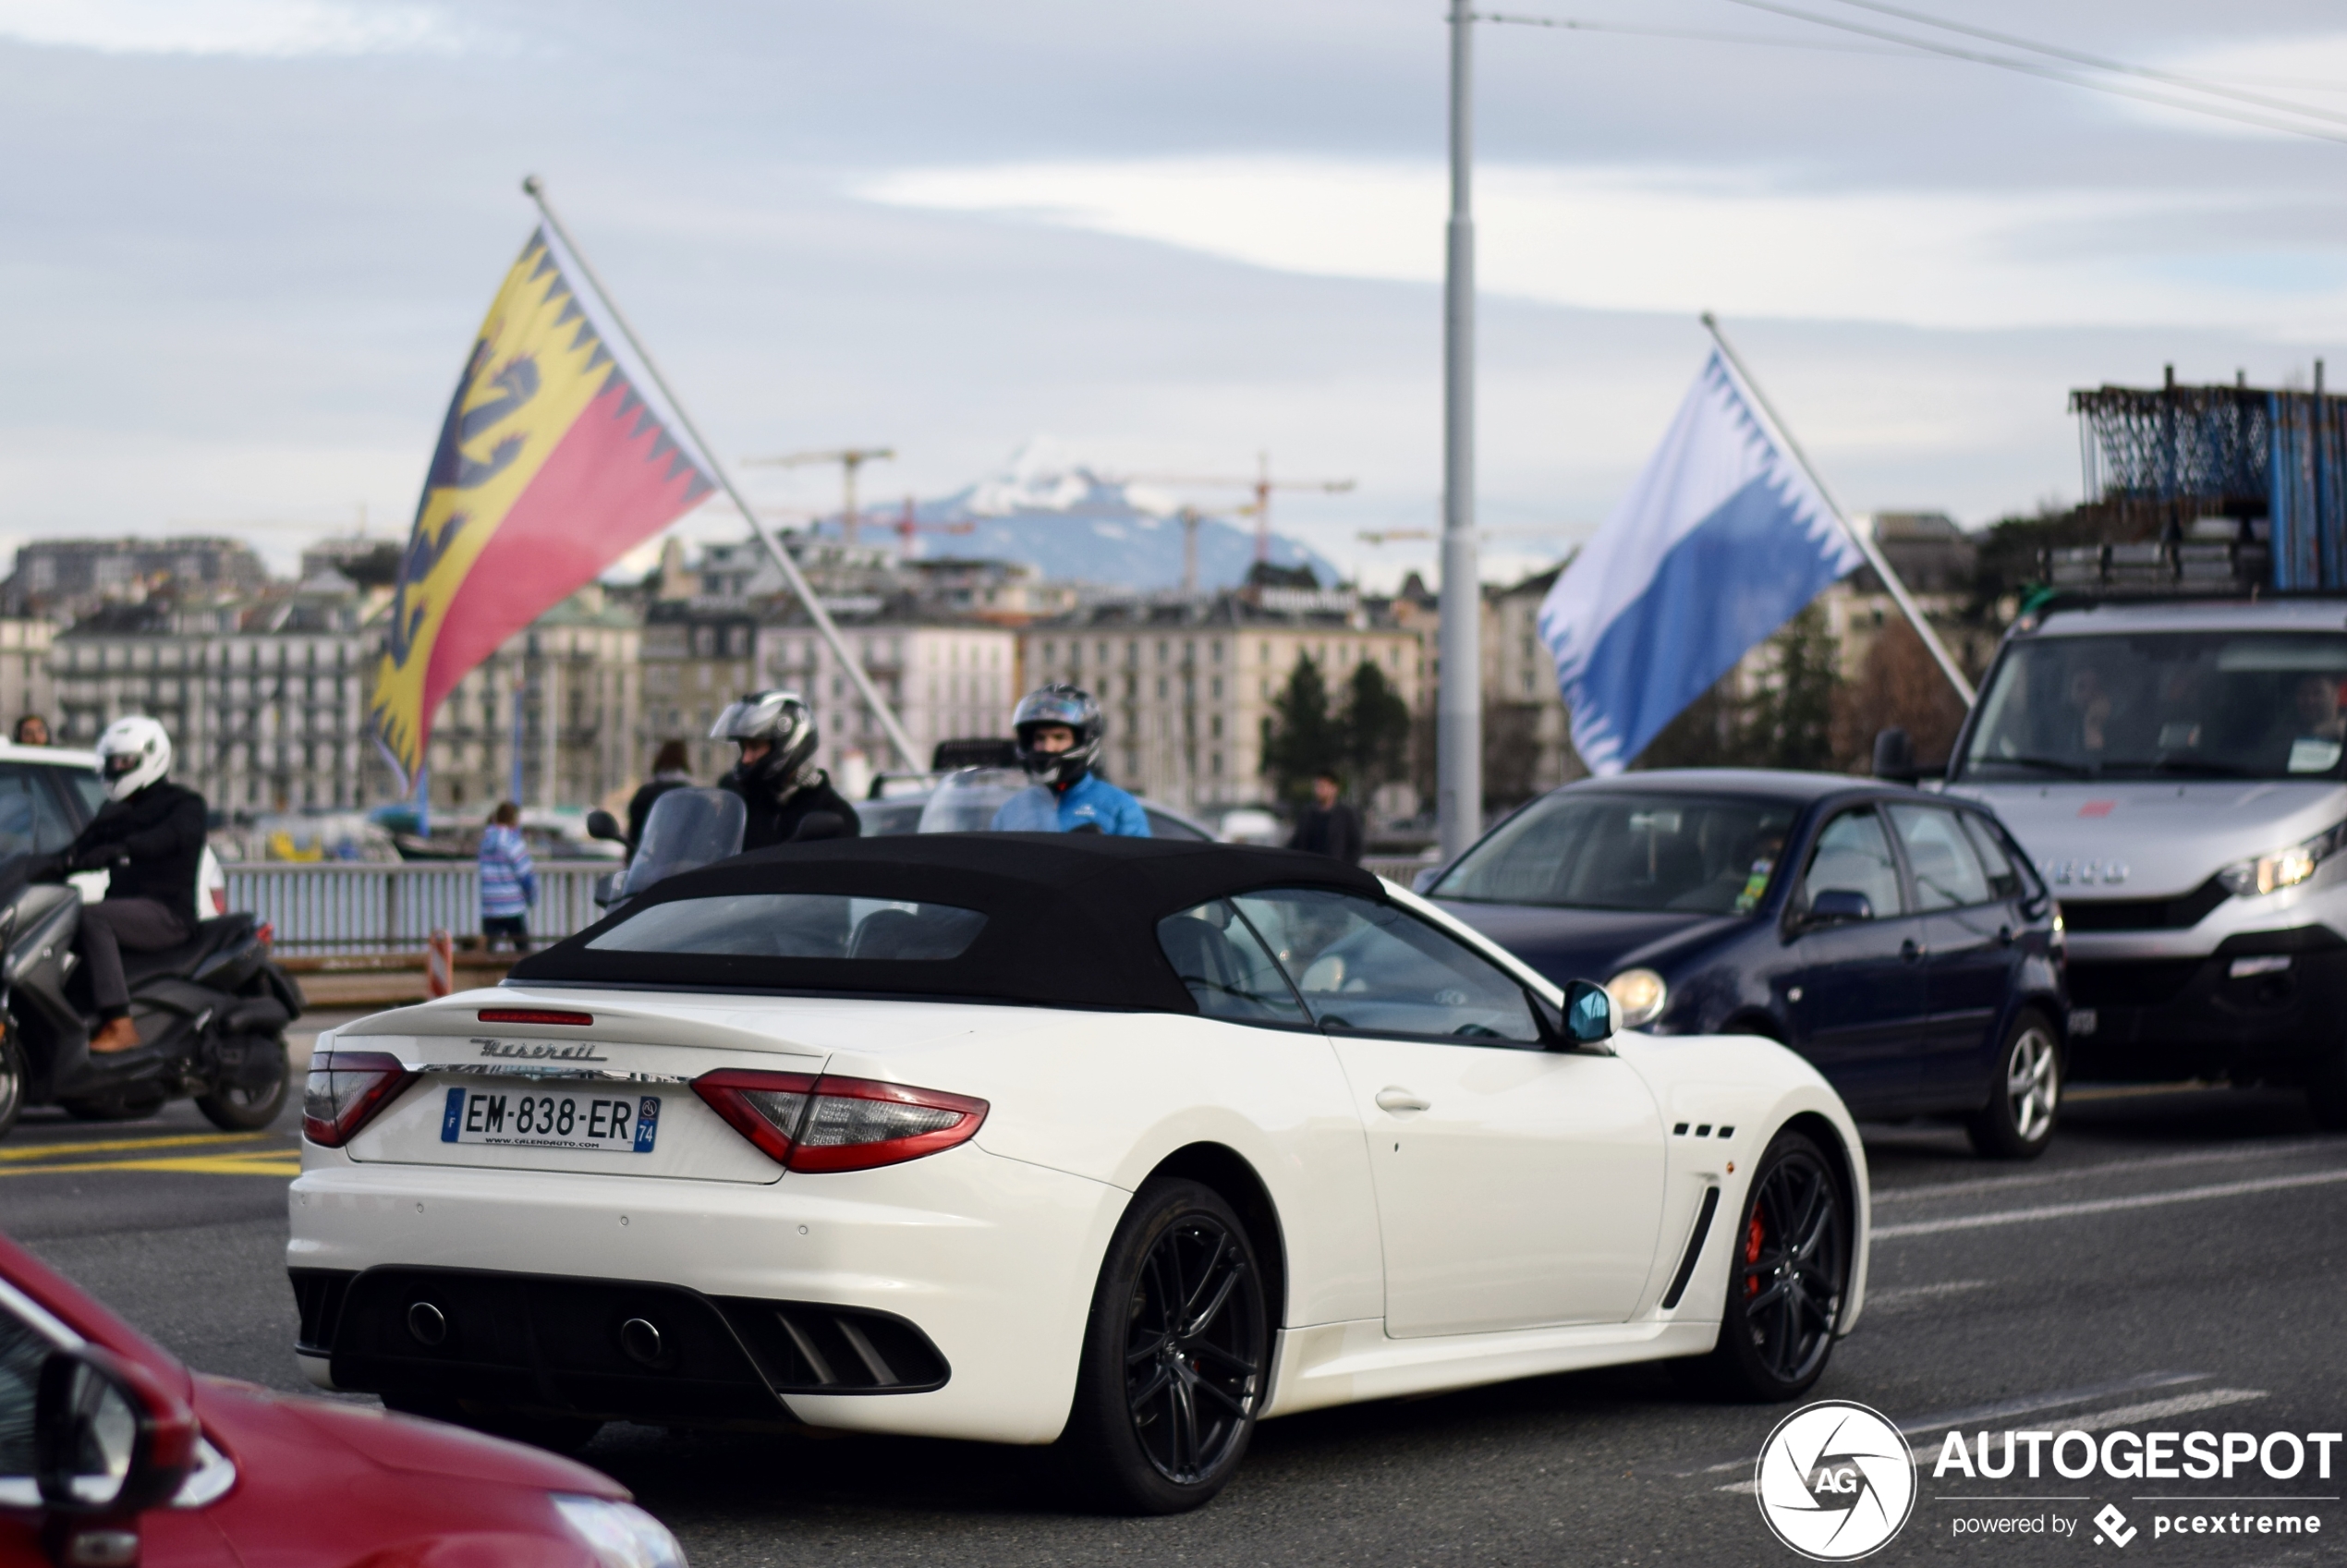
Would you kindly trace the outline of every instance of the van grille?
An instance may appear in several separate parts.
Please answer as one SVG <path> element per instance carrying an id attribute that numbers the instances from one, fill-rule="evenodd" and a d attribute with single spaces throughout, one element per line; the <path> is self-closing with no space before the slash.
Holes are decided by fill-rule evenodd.
<path id="1" fill-rule="evenodd" d="M 2231 896 L 2214 878 L 2192 892 L 2166 899 L 2128 900 L 2061 898 L 2060 905 L 2067 928 L 2073 932 L 2089 932 L 2188 929 L 2194 927 Z"/>

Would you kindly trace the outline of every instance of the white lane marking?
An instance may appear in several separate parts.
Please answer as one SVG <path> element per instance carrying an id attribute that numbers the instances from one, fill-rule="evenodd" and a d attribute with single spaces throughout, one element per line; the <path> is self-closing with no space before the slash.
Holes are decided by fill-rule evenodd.
<path id="1" fill-rule="evenodd" d="M 2102 1199 L 2097 1199 L 1879 1227 L 1871 1232 L 1871 1240 L 1878 1241 L 2060 1219 L 2261 1193 L 2347 1183 L 2347 1169 L 2213 1185 L 2207 1186 Z"/>
<path id="2" fill-rule="evenodd" d="M 2210 1373 L 2156 1372 L 2135 1376 L 2108 1383 L 2024 1395 L 2001 1401 L 1894 1422 L 1903 1435 L 1908 1436 L 2077 1404 L 2125 1393 L 2142 1392 L 2207 1380 Z M 1681 1477 L 1714 1474 L 1747 1467 L 1752 1461 L 1738 1458 L 1680 1473 Z"/>
<path id="3" fill-rule="evenodd" d="M 2133 1426 L 2268 1398 L 2267 1391 L 2216 1389 L 2097 1412 L 2058 1423 L 2060 1430 L 2089 1432 Z M 1940 1445 L 1917 1444 L 1910 1452 L 1917 1465 L 1934 1465 L 1944 1447 L 1944 1438 Z M 1717 1487 L 1719 1492 L 1753 1496 L 1758 1489 L 1755 1479 Z"/>
<path id="4" fill-rule="evenodd" d="M 1988 1287 L 1992 1282 L 1978 1280 L 1968 1280 L 1898 1288 L 1868 1293 L 1865 1305 L 1867 1312 L 1897 1311 L 1910 1305 Z"/>
<path id="5" fill-rule="evenodd" d="M 2347 1141 L 2332 1138 L 2302 1140 L 2179 1155 L 2114 1161 L 2061 1171 L 2004 1177 L 1982 1178 L 1922 1186 L 1877 1188 L 1870 1195 L 1876 1208 L 1886 1204 L 2052 1185 L 2087 1178 L 2199 1165 L 2289 1157 L 2305 1153 L 2347 1150 Z"/>

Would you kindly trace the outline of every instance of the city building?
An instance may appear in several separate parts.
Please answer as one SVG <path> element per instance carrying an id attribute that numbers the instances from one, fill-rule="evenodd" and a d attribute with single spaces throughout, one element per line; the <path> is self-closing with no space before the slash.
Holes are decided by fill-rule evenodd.
<path id="1" fill-rule="evenodd" d="M 549 808 L 606 805 L 623 796 L 649 770 L 642 724 L 642 620 L 635 610 L 611 601 L 601 585 L 590 584 L 546 612 L 456 683 L 434 717 L 428 750 L 431 798 L 435 809 L 484 813 L 501 800 Z"/>
<path id="2" fill-rule="evenodd" d="M 0 619 L 0 734 L 12 735 L 17 720 L 27 713 L 40 713 L 54 725 L 57 723 L 55 684 L 49 669 L 50 651 L 57 627 L 45 618 Z"/>
<path id="3" fill-rule="evenodd" d="M 15 572 L 0 589 L 0 614 L 11 617 L 37 616 L 63 622 L 77 619 L 106 602 L 138 602 L 166 588 L 174 600 L 259 592 L 269 581 L 262 560 L 242 541 L 215 536 L 149 540 L 134 538 L 30 541 L 18 549 Z"/>
<path id="4" fill-rule="evenodd" d="M 646 607 L 640 651 L 642 704 L 636 768 L 648 776 L 651 755 L 666 739 L 682 739 L 687 745 L 694 777 L 711 782 L 733 765 L 733 748 L 708 735 L 723 708 L 741 695 L 765 686 L 759 675 L 758 646 L 759 610 L 746 600 L 697 597 L 657 599 Z"/>
<path id="5" fill-rule="evenodd" d="M 919 753 L 910 765 L 927 769 L 942 741 L 1008 735 L 1011 711 L 1020 693 L 1018 634 L 1006 627 L 979 621 L 930 616 L 905 596 L 878 609 L 827 604 L 844 638 Z M 839 660 L 800 607 L 786 601 L 774 605 L 757 630 L 758 663 L 769 685 L 797 689 L 809 700 L 822 734 L 818 758 L 845 793 L 860 794 L 874 772 L 906 768 Z"/>
<path id="6" fill-rule="evenodd" d="M 64 744 L 90 747 L 110 721 L 130 713 L 162 721 L 175 741 L 175 777 L 203 794 L 213 811 L 231 815 L 295 808 L 359 806 L 391 794 L 390 775 L 365 735 L 365 690 L 380 632 L 363 624 L 360 598 L 347 581 L 328 573 L 275 598 L 105 604 L 56 637 L 51 650 L 55 737 Z"/>
<path id="7" fill-rule="evenodd" d="M 1261 772 L 1263 727 L 1298 663 L 1308 657 L 1318 665 L 1335 708 L 1356 667 L 1373 662 L 1416 714 L 1425 709 L 1429 689 L 1429 651 L 1416 629 L 1397 624 L 1388 606 L 1366 604 L 1348 590 L 1264 588 L 1192 599 L 1133 600 L 1102 603 L 1026 628 L 1019 636 L 1022 687 L 1062 681 L 1090 690 L 1102 706 L 1108 727 L 1105 770 L 1117 784 L 1181 809 L 1201 811 L 1268 801 L 1271 787 Z M 1388 784 L 1374 806 L 1383 815 L 1404 814 L 1416 809 L 1415 791 L 1405 783 Z"/>

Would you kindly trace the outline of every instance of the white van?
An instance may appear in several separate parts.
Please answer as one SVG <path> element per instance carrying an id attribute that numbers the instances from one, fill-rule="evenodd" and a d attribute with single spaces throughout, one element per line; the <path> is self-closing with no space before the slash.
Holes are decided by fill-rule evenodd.
<path id="1" fill-rule="evenodd" d="M 2073 1076 L 2153 1082 L 2202 1076 L 2304 1087 L 2324 1125 L 2347 1128 L 2347 598 L 2057 605 L 2009 633 L 1950 760 L 1947 790 L 1989 805 L 2031 855 L 2059 900 L 2067 937 Z"/>

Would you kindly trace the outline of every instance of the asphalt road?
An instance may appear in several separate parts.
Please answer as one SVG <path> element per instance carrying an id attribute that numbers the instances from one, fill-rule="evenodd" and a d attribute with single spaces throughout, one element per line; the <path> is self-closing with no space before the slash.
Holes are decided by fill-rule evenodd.
<path id="1" fill-rule="evenodd" d="M 2296 1097 L 2274 1092 L 2096 1090 L 2082 1089 L 2052 1152 L 2029 1167 L 1982 1163 L 1952 1131 L 1925 1127 L 1869 1128 L 1868 1153 L 1879 1206 L 1872 1306 L 1816 1392 L 1883 1410 L 1933 1457 L 1948 1427 L 2335 1431 L 2347 1426 L 2347 1138 L 2317 1133 Z M 1754 1456 L 1782 1409 L 1711 1405 L 1683 1393 L 1665 1368 L 1648 1367 L 1550 1378 L 1462 1393 L 1322 1412 L 1267 1423 L 1235 1483 L 1208 1510 L 1165 1521 L 1100 1518 L 1071 1509 L 1042 1454 L 938 1442 L 710 1435 L 609 1428 L 587 1453 L 674 1526 L 696 1564 L 1046 1563 L 1322 1564 L 1794 1563 L 1763 1530 L 1749 1489 Z M 295 1112 L 271 1133 L 231 1140 L 179 1105 L 147 1122 L 91 1127 L 35 1112 L 0 1148 L 0 1224 L 200 1368 L 295 1390 L 293 1306 L 280 1270 Z M 2216 1483 L 1934 1481 L 1927 1465 L 1913 1518 L 1874 1562 L 2071 1562 L 2096 1556 L 2171 1562 L 2286 1563 L 2347 1559 L 2346 1452 L 2329 1479 Z M 2324 1522 L 2317 1538 L 2152 1537 L 2153 1494 L 2329 1500 L 2208 1504 L 2200 1512 L 2304 1512 Z M 1999 1513 L 2075 1525 L 2069 1536 L 1957 1537 L 1954 1520 Z M 2098 1543 L 2093 1514 L 2110 1501 L 2140 1530 L 2124 1549 Z M 1983 1503 L 1981 1493 L 2074 1500 Z"/>

